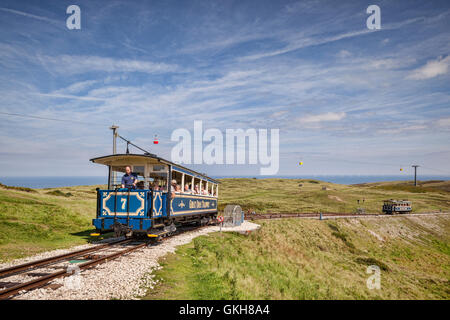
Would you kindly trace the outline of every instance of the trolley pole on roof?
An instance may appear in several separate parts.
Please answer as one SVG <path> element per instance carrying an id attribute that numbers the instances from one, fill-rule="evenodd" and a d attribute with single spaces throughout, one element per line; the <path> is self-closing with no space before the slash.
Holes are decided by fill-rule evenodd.
<path id="1" fill-rule="evenodd" d="M 120 127 L 118 126 L 113 125 L 109 128 L 112 130 L 113 130 L 113 154 L 116 154 L 116 140 L 118 135 L 117 130 Z"/>
<path id="2" fill-rule="evenodd" d="M 414 169 L 414 186 L 417 186 L 417 168 L 421 166 L 417 165 L 412 165 L 412 166 Z"/>

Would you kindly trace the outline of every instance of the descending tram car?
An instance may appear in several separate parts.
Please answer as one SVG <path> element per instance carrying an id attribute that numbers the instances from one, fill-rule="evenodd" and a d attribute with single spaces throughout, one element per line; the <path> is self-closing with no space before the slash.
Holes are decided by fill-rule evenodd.
<path id="1" fill-rule="evenodd" d="M 411 213 L 412 209 L 412 202 L 407 200 L 400 200 L 388 199 L 390 200 L 385 200 L 383 206 L 382 211 L 387 214 L 404 213 Z"/>
<path id="2" fill-rule="evenodd" d="M 97 189 L 97 209 L 96 218 L 92 220 L 98 234 L 113 231 L 116 236 L 132 236 L 146 235 L 150 237 L 158 237 L 175 231 L 177 225 L 191 223 L 208 224 L 217 218 L 218 186 L 219 182 L 207 176 L 161 158 L 153 154 L 115 154 L 91 159 L 92 162 L 108 166 L 109 170 L 108 188 L 105 190 Z M 121 179 L 125 172 L 126 166 L 130 166 L 133 173 L 138 176 L 137 189 L 124 189 L 121 185 Z M 187 183 L 192 191 L 198 185 L 198 193 L 183 192 Z M 172 193 L 171 180 L 176 180 L 179 191 Z"/>

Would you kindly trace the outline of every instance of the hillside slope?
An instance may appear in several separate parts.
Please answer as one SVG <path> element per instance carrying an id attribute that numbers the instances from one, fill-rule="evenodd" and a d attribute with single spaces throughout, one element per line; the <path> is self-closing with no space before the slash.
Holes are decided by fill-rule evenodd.
<path id="1" fill-rule="evenodd" d="M 258 213 L 277 212 L 353 212 L 360 206 L 368 212 L 380 213 L 382 201 L 387 198 L 407 198 L 413 201 L 414 212 L 450 211 L 450 193 L 442 189 L 434 189 L 438 185 L 445 185 L 445 183 L 431 183 L 432 189 L 403 190 L 404 186 L 395 186 L 395 183 L 370 184 L 361 186 L 348 186 L 306 179 L 221 179 L 219 203 L 219 209 L 223 209 L 228 204 L 240 204 L 244 210 L 254 210 Z M 92 230 L 91 219 L 95 216 L 96 198 L 95 186 L 81 186 L 47 189 L 33 189 L 9 187 L 0 184 L 0 260 L 8 260 L 34 254 L 42 251 L 86 243 Z M 357 203 L 358 198 L 362 203 Z"/>
<path id="2" fill-rule="evenodd" d="M 89 234 L 92 229 L 91 220 L 95 215 L 96 197 L 95 186 L 52 189 L 42 189 L 10 188 L 4 186 L 0 187 L 0 260 L 9 260 L 35 254 L 43 251 L 86 243 L 89 239 Z"/>
<path id="3" fill-rule="evenodd" d="M 168 255 L 160 262 L 163 268 L 155 274 L 161 285 L 149 291 L 147 299 L 450 299 L 450 215 L 348 219 L 329 220 L 287 219 L 261 222 L 262 228 L 249 236 L 227 233 L 209 235 L 194 239 L 193 243 L 180 247 L 175 254 Z M 368 289 L 366 282 L 369 276 L 366 272 L 369 265 L 377 265 L 381 270 L 381 289 Z"/>
<path id="4" fill-rule="evenodd" d="M 413 212 L 450 211 L 450 191 L 446 191 L 446 187 L 450 185 L 450 181 L 438 183 L 430 183 L 423 187 L 414 187 L 405 182 L 387 182 L 374 184 L 344 185 L 308 179 L 234 179 L 220 179 L 221 183 L 219 190 L 219 209 L 223 209 L 228 204 L 238 204 L 245 210 L 253 210 L 257 213 L 291 213 L 314 212 L 337 212 L 354 213 L 359 208 L 363 208 L 369 213 L 381 213 L 383 199 L 408 199 L 413 201 Z"/>

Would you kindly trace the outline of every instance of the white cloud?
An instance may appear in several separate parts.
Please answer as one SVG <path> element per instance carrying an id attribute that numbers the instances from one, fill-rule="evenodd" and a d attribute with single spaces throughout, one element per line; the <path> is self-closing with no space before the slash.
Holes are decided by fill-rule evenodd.
<path id="1" fill-rule="evenodd" d="M 39 94 L 41 96 L 53 98 L 73 99 L 83 100 L 88 101 L 104 101 L 107 99 L 101 98 L 89 97 L 72 95 L 60 94 L 41 94 L 43 93 Z"/>
<path id="2" fill-rule="evenodd" d="M 338 51 L 340 52 L 335 55 L 339 58 L 347 58 L 351 56 L 352 56 L 351 52 L 350 52 L 347 50 L 340 50 L 342 51 Z"/>
<path id="3" fill-rule="evenodd" d="M 346 113 L 344 112 L 329 112 L 325 113 L 316 115 L 311 115 L 299 118 L 296 120 L 300 123 L 316 123 L 328 121 L 337 121 L 341 120 L 346 117 Z"/>
<path id="4" fill-rule="evenodd" d="M 431 78 L 448 73 L 450 62 L 450 55 L 445 58 L 439 57 L 438 59 L 429 61 L 423 66 L 413 71 L 407 78 L 415 80 L 422 80 Z"/>
<path id="5" fill-rule="evenodd" d="M 155 73 L 159 73 L 174 72 L 179 70 L 178 66 L 162 63 L 156 63 L 149 61 L 125 59 L 118 59 L 106 57 L 94 56 L 85 56 L 61 55 L 56 57 L 46 56 L 40 57 L 42 64 L 51 72 L 66 74 L 79 74 L 93 71 L 116 72 L 132 72 Z"/>
<path id="6" fill-rule="evenodd" d="M 98 80 L 85 80 L 87 81 L 82 81 L 76 82 L 72 84 L 67 87 L 57 90 L 52 93 L 57 94 L 72 94 L 80 92 L 99 82 Z"/>
<path id="7" fill-rule="evenodd" d="M 399 128 L 383 129 L 377 130 L 378 133 L 383 134 L 397 134 L 405 132 L 409 132 L 420 131 L 428 128 L 427 126 L 423 125 L 410 125 L 412 126 L 408 126 Z"/>
<path id="8" fill-rule="evenodd" d="M 250 61 L 284 54 L 308 47 L 330 43 L 361 36 L 373 33 L 373 31 L 366 28 L 337 34 L 331 36 L 325 36 L 319 32 L 307 37 L 305 33 L 300 35 L 300 37 L 287 40 L 287 45 L 282 48 L 276 50 L 260 53 L 253 54 L 241 57 L 238 61 Z M 420 17 L 401 21 L 396 23 L 386 24 L 383 26 L 383 30 L 395 30 L 424 19 Z M 322 31 L 329 33 L 328 28 Z"/>
<path id="9" fill-rule="evenodd" d="M 387 58 L 385 59 L 376 59 L 372 61 L 371 60 L 367 66 L 370 69 L 394 69 L 399 67 L 410 62 L 407 58 L 402 60 L 398 59 Z"/>
<path id="10" fill-rule="evenodd" d="M 268 52 L 250 55 L 242 57 L 238 60 L 243 61 L 255 60 L 263 58 L 271 57 L 287 53 L 308 47 L 313 46 L 334 42 L 345 39 L 360 36 L 372 32 L 368 29 L 361 29 L 363 30 L 353 31 L 335 35 L 330 37 L 318 38 L 302 38 L 291 41 L 288 45 L 283 48 L 276 50 Z"/>
<path id="11" fill-rule="evenodd" d="M 56 20 L 50 19 L 46 17 L 35 15 L 21 11 L 17 10 L 10 9 L 8 8 L 0 7 L 0 10 L 6 12 L 12 13 L 14 14 L 23 16 L 34 19 L 51 23 L 56 24 L 61 24 L 61 22 Z"/>
<path id="12" fill-rule="evenodd" d="M 286 114 L 287 112 L 286 110 L 283 110 L 276 112 L 271 115 L 272 118 L 279 118 Z"/>
<path id="13" fill-rule="evenodd" d="M 450 127 L 450 117 L 446 117 L 448 118 L 443 118 L 438 120 L 437 122 L 438 126 L 445 127 Z"/>

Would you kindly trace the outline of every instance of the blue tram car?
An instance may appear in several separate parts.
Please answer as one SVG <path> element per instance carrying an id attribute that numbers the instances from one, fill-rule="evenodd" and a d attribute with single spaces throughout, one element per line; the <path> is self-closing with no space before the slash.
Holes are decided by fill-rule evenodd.
<path id="1" fill-rule="evenodd" d="M 412 211 L 412 202 L 407 200 L 400 200 L 388 199 L 390 200 L 385 200 L 383 206 L 382 211 L 387 214 L 404 213 L 411 213 Z"/>
<path id="2" fill-rule="evenodd" d="M 218 181 L 207 176 L 159 157 L 153 154 L 115 154 L 91 159 L 92 162 L 108 166 L 109 171 L 108 188 L 104 190 L 97 189 L 97 207 L 96 218 L 92 220 L 97 234 L 114 231 L 115 236 L 138 236 L 142 235 L 156 238 L 174 232 L 179 225 L 186 224 L 207 224 L 214 221 L 217 217 L 218 191 Z M 128 165 L 138 181 L 134 189 L 122 188 L 122 178 Z"/>

